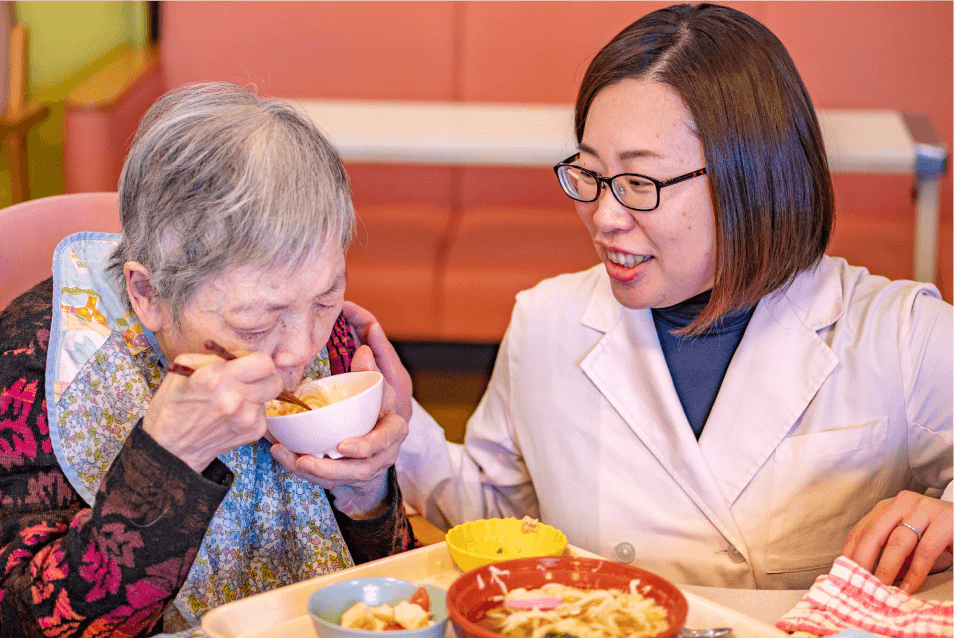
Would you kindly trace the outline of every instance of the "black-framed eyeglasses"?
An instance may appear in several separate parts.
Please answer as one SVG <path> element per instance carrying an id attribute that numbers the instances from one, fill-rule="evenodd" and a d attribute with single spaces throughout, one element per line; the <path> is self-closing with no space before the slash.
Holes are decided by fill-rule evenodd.
<path id="1" fill-rule="evenodd" d="M 659 180 L 643 175 L 631 173 L 624 173 L 609 177 L 605 177 L 595 172 L 570 163 L 580 158 L 580 154 L 576 153 L 553 167 L 563 190 L 570 198 L 582 202 L 593 202 L 598 199 L 605 184 L 620 204 L 629 209 L 639 211 L 650 211 L 656 209 L 659 205 L 661 189 L 707 173 L 705 167 L 667 180 Z"/>

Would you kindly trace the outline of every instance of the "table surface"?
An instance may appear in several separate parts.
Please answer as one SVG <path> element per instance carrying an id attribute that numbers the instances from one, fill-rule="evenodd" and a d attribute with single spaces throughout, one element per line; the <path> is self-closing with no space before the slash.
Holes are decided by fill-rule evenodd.
<path id="1" fill-rule="evenodd" d="M 808 590 L 750 590 L 680 585 L 681 589 L 712 601 L 760 621 L 773 625 L 798 602 Z M 941 573 L 930 575 L 921 589 L 914 595 L 924 600 L 954 600 L 954 581 L 951 569 Z"/>
<path id="2" fill-rule="evenodd" d="M 345 161 L 356 162 L 458 166 L 496 166 L 549 167 L 573 154 L 576 149 L 573 122 L 573 106 L 560 104 L 510 104 L 308 99 L 288 100 L 303 109 L 332 140 Z M 847 173 L 910 174 L 918 177 L 914 262 L 915 279 L 934 283 L 937 269 L 937 240 L 939 207 L 938 180 L 946 170 L 947 150 L 937 141 L 927 142 L 928 137 L 908 127 L 913 117 L 891 110 L 817 110 L 831 171 Z"/>
<path id="3" fill-rule="evenodd" d="M 408 519 L 418 543 L 422 546 L 426 546 L 436 544 L 445 541 L 446 534 L 441 530 L 432 524 L 419 514 L 409 513 Z"/>
<path id="4" fill-rule="evenodd" d="M 573 126 L 573 106 L 568 104 L 526 104 L 365 100 L 289 100 L 301 107 L 333 141 L 346 161 L 456 165 L 536 166 L 549 167 L 573 153 L 576 148 Z M 886 110 L 818 110 L 818 117 L 832 170 L 842 172 L 885 173 L 913 173 L 916 165 L 917 147 L 901 112 Z"/>
<path id="5" fill-rule="evenodd" d="M 318 637 L 307 613 L 308 600 L 312 593 L 324 585 L 352 578 L 368 576 L 384 576 L 401 578 L 414 582 L 448 588 L 462 573 L 453 560 L 445 543 L 437 543 L 259 594 L 228 603 L 209 612 L 202 618 L 202 628 L 210 638 L 271 638 L 275 636 Z M 683 590 L 689 606 L 687 626 L 696 628 L 732 626 L 738 638 L 785 638 L 785 634 L 769 623 L 765 623 L 690 591 Z M 568 545 L 567 554 L 571 556 L 600 557 Z M 453 638 L 453 630 L 448 627 L 444 638 Z"/>
<path id="6" fill-rule="evenodd" d="M 772 625 L 798 602 L 807 590 L 762 590 L 732 589 L 686 585 L 680 585 L 681 589 L 694 593 L 701 597 L 744 614 L 762 622 Z M 954 600 L 954 573 L 950 569 L 941 573 L 930 575 L 923 586 L 916 594 L 920 598 L 927 600 Z M 410 514 L 409 520 L 420 544 L 425 546 L 440 543 L 445 540 L 445 533 L 418 514 Z"/>

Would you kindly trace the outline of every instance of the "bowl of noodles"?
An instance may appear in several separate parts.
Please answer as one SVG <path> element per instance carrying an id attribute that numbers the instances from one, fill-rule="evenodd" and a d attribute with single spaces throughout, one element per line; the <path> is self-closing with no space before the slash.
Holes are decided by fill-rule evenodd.
<path id="1" fill-rule="evenodd" d="M 672 583 L 652 573 L 632 566 L 603 559 L 564 556 L 560 557 L 524 558 L 491 564 L 469 571 L 458 577 L 448 590 L 447 603 L 449 615 L 459 638 L 528 638 L 547 635 L 557 636 L 564 634 L 578 638 L 671 638 L 679 635 L 686 621 L 688 606 L 685 597 Z"/>
<path id="2" fill-rule="evenodd" d="M 551 556 L 559 556 L 563 554 L 567 544 L 567 538 L 563 532 L 549 525 L 544 524 L 526 515 L 522 520 L 511 518 L 480 519 L 457 525 L 449 530 L 446 536 L 448 548 L 454 560 L 464 572 L 491 563 L 520 558 Z"/>
<path id="3" fill-rule="evenodd" d="M 335 375 L 302 383 L 294 394 L 312 408 L 309 412 L 296 405 L 275 400 L 266 404 L 267 427 L 272 436 L 290 450 L 298 454 L 308 454 L 320 457 L 341 458 L 341 454 L 337 452 L 338 445 L 343 439 L 365 435 L 373 429 L 380 412 L 383 394 L 383 376 L 377 371 L 360 371 Z"/>

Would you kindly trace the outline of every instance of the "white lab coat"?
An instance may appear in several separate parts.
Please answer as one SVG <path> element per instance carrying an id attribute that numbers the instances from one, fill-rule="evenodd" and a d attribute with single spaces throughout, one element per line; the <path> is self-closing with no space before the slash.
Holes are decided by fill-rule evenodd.
<path id="1" fill-rule="evenodd" d="M 830 568 L 852 526 L 879 501 L 906 489 L 938 488 L 951 500 L 952 456 L 952 309 L 931 285 L 880 278 L 827 256 L 814 271 L 802 273 L 789 288 L 761 300 L 733 357 L 700 439 L 695 439 L 674 388 L 649 311 L 627 310 L 614 299 L 603 267 L 550 279 L 519 295 L 487 392 L 467 427 L 465 446 L 447 443 L 439 426 L 416 404 L 397 467 L 405 499 L 440 527 L 482 517 L 532 514 L 564 531 L 571 544 L 648 569 L 679 583 L 738 588 L 805 588 Z"/>

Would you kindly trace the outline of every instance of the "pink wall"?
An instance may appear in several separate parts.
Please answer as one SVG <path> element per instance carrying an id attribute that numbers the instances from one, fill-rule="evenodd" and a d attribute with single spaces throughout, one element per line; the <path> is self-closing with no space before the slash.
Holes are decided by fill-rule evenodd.
<path id="1" fill-rule="evenodd" d="M 169 2 L 162 5 L 162 53 L 170 86 L 192 81 L 219 80 L 254 83 L 263 93 L 285 97 L 313 97 L 443 100 L 452 99 L 456 63 L 453 56 L 455 25 L 453 2 Z"/>
<path id="2" fill-rule="evenodd" d="M 787 46 L 818 108 L 884 108 L 928 114 L 942 142 L 951 150 L 954 136 L 954 115 L 952 71 L 954 4 L 947 2 L 777 2 L 764 2 L 762 18 Z M 910 266 L 913 208 L 909 194 L 914 181 L 905 177 L 875 178 L 863 176 L 835 176 L 836 202 L 840 215 L 832 248 L 857 263 L 871 262 L 871 269 L 893 278 L 913 276 Z M 948 302 L 952 297 L 952 179 L 950 169 L 942 181 L 938 284 Z M 897 257 L 873 257 L 880 250 L 891 250 Z"/>
<path id="3" fill-rule="evenodd" d="M 525 102 L 572 102 L 582 74 L 594 53 L 624 26 L 666 2 L 245 2 L 239 3 L 176 2 L 163 4 L 163 63 L 170 87 L 189 81 L 219 79 L 255 83 L 264 93 L 276 96 Z M 914 111 L 928 115 L 949 150 L 954 136 L 952 92 L 952 2 L 727 2 L 764 22 L 786 44 L 819 108 L 882 108 Z M 389 168 L 351 165 L 357 207 L 387 202 L 443 204 L 458 212 L 472 206 L 498 206 L 570 214 L 549 170 L 445 169 Z M 836 176 L 838 223 L 831 251 L 892 278 L 910 277 L 914 210 L 910 197 L 911 177 Z M 942 182 L 939 284 L 946 299 L 952 300 L 952 179 L 949 172 Z"/>

